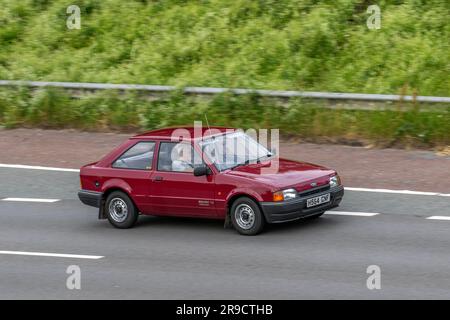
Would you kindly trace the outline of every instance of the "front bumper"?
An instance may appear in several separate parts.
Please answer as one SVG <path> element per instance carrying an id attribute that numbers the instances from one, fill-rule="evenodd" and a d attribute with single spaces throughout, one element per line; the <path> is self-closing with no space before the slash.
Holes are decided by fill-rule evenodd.
<path id="1" fill-rule="evenodd" d="M 100 208 L 101 203 L 102 199 L 102 193 L 100 192 L 91 191 L 87 190 L 81 190 L 78 192 L 78 196 L 81 202 L 87 205 L 92 206 L 98 208 Z"/>
<path id="2" fill-rule="evenodd" d="M 344 194 L 344 190 L 343 186 L 338 186 L 327 190 L 302 196 L 300 193 L 300 197 L 286 202 L 261 202 L 261 207 L 267 222 L 270 223 L 276 223 L 285 222 L 308 217 L 317 214 L 322 213 L 327 210 L 338 206 L 341 201 Z M 327 194 L 330 193 L 330 201 L 326 203 L 310 208 L 306 208 L 306 200 L 315 197 Z"/>

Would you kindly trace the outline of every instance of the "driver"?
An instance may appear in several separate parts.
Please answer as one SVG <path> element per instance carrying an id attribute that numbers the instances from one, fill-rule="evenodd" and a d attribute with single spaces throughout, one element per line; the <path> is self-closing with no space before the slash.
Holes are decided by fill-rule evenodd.
<path id="1" fill-rule="evenodd" d="M 191 146 L 187 144 L 183 143 L 179 143 L 173 148 L 172 153 L 172 171 L 183 172 L 193 172 L 194 167 L 192 163 L 191 150 Z"/>

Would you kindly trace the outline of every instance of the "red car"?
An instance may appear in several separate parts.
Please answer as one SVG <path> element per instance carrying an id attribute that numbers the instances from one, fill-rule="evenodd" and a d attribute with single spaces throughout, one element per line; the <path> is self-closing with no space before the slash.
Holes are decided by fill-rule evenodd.
<path id="1" fill-rule="evenodd" d="M 318 217 L 331 208 L 338 206 L 343 196 L 344 189 L 336 172 L 318 165 L 277 158 L 274 154 L 244 132 L 234 129 L 217 127 L 200 129 L 200 138 L 194 127 L 185 127 L 154 130 L 131 138 L 97 162 L 83 166 L 80 171 L 81 189 L 78 194 L 81 201 L 85 204 L 99 208 L 99 218 L 109 220 L 112 225 L 118 228 L 130 228 L 136 223 L 139 214 L 161 216 L 177 216 L 224 219 L 226 224 L 230 222 L 239 233 L 246 235 L 254 235 L 260 232 L 266 223 L 276 223 L 311 217 Z"/>

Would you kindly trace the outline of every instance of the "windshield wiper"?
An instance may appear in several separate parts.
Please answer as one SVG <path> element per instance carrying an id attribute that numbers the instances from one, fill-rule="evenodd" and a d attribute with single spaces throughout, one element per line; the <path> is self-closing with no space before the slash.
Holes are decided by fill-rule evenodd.
<path id="1" fill-rule="evenodd" d="M 268 154 L 261 156 L 255 159 L 251 160 L 248 159 L 243 162 L 236 165 L 230 168 L 232 170 L 241 166 L 243 166 L 248 165 L 252 160 L 252 162 L 254 161 L 259 164 L 260 162 L 261 164 L 261 159 L 266 157 L 268 158 L 272 156 L 273 154 L 269 152 Z"/>
<path id="2" fill-rule="evenodd" d="M 242 163 L 237 164 L 229 169 L 233 170 L 236 168 L 237 168 L 241 166 L 244 166 L 249 164 L 250 160 L 247 160 Z"/>

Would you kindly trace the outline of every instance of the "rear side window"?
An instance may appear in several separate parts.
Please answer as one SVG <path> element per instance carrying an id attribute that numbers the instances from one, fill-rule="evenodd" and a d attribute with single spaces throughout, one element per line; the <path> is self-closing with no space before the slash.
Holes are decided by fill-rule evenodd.
<path id="1" fill-rule="evenodd" d="M 139 142 L 122 154 L 112 165 L 112 167 L 117 168 L 133 169 L 146 170 L 150 170 L 152 166 L 153 156 L 154 156 L 155 142 Z"/>

